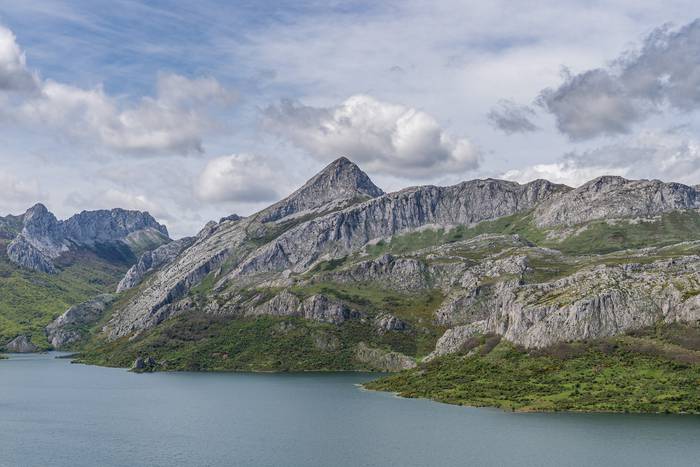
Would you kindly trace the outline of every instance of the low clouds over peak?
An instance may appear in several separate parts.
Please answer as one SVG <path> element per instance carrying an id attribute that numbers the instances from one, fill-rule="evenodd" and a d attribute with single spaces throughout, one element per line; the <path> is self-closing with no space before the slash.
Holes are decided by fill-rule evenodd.
<path id="1" fill-rule="evenodd" d="M 661 179 L 667 181 L 676 181 L 692 185 L 697 184 L 700 179 L 700 143 L 688 134 L 673 132 L 643 131 L 636 135 L 627 137 L 617 142 L 592 149 L 569 153 L 554 163 L 535 164 L 521 169 L 510 170 L 502 174 L 502 178 L 523 182 L 542 178 L 576 187 L 600 175 L 619 175 L 634 179 Z"/>
<path id="2" fill-rule="evenodd" d="M 346 155 L 365 169 L 372 172 L 411 178 L 428 177 L 447 172 L 463 172 L 477 168 L 479 164 L 479 152 L 469 140 L 453 136 L 442 127 L 434 117 L 422 111 L 398 104 L 384 102 L 367 95 L 354 95 L 335 107 L 313 107 L 285 99 L 277 105 L 268 107 L 265 112 L 265 124 L 267 129 L 288 139 L 320 161 L 330 161 L 341 155 Z"/>

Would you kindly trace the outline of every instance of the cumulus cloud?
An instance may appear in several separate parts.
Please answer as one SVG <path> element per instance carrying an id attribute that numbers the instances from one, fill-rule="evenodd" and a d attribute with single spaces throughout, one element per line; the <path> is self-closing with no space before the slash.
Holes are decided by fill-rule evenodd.
<path id="1" fill-rule="evenodd" d="M 653 113 L 661 111 L 667 106 L 685 112 L 697 110 L 700 105 L 700 20 L 696 20 L 677 30 L 664 26 L 655 30 L 647 37 L 639 50 L 628 51 L 620 55 L 609 67 L 590 70 L 576 75 L 565 74 L 564 82 L 558 87 L 543 89 L 538 102 L 555 117 L 558 129 L 573 140 L 581 140 L 603 135 L 615 135 L 629 132 L 633 124 L 647 118 Z"/>
<path id="2" fill-rule="evenodd" d="M 577 186 L 600 175 L 618 175 L 633 179 L 658 178 L 667 181 L 674 181 L 692 185 L 700 183 L 700 143 L 688 135 L 676 132 L 645 131 L 617 143 L 581 152 L 569 153 L 556 163 L 538 164 L 523 169 L 511 170 L 503 174 L 502 178 L 523 182 L 539 178 L 544 178 L 554 182 Z"/>
<path id="3" fill-rule="evenodd" d="M 102 88 L 84 89 L 48 80 L 43 83 L 40 95 L 25 101 L 19 109 L 19 115 L 27 122 L 47 124 L 55 128 L 65 129 L 75 136 L 96 140 L 108 147 L 120 151 L 140 153 L 166 153 L 189 154 L 202 152 L 202 134 L 211 124 L 204 107 L 211 102 L 228 102 L 232 97 L 214 78 L 189 79 L 178 75 L 162 75 L 158 80 L 156 97 L 144 97 L 135 105 L 122 105 L 114 98 L 106 94 Z"/>
<path id="4" fill-rule="evenodd" d="M 96 143 L 120 152 L 147 153 L 173 153 L 183 155 L 202 152 L 202 134 L 214 126 L 210 111 L 216 106 L 226 106 L 233 101 L 234 95 L 226 89 L 214 78 L 204 77 L 192 79 L 175 74 L 164 74 L 158 77 L 155 97 L 146 96 L 134 103 L 122 101 L 106 93 L 102 87 L 86 89 L 50 80 L 41 81 L 36 74 L 27 68 L 24 54 L 17 44 L 11 31 L 0 27 L 0 91 L 36 91 L 0 110 L 14 121 L 32 125 L 46 125 L 53 129 Z"/>
<path id="5" fill-rule="evenodd" d="M 510 100 L 502 100 L 487 114 L 487 118 L 494 127 L 508 134 L 533 132 L 539 129 L 530 119 L 536 114 L 533 109 L 528 106 L 517 105 L 516 103 Z"/>
<path id="6" fill-rule="evenodd" d="M 199 176 L 195 189 L 195 193 L 200 200 L 210 202 L 235 202 L 252 203 L 278 200 L 279 196 L 276 190 L 280 183 L 279 171 L 274 170 L 270 164 L 265 159 L 247 154 L 235 154 L 211 159 L 206 165 Z"/>
<path id="7" fill-rule="evenodd" d="M 286 138 L 321 161 L 330 161 L 341 155 L 345 155 L 372 172 L 413 178 L 474 169 L 479 165 L 479 153 L 471 142 L 463 138 L 456 138 L 443 129 L 434 117 L 422 111 L 401 105 L 383 102 L 367 95 L 354 95 L 336 107 L 310 107 L 293 101 L 285 100 L 265 110 L 265 124 L 269 130 Z"/>
<path id="8" fill-rule="evenodd" d="M 25 55 L 17 43 L 15 35 L 8 29 L 0 25 L 0 92 L 30 92 L 38 89 L 38 77 L 27 68 Z"/>

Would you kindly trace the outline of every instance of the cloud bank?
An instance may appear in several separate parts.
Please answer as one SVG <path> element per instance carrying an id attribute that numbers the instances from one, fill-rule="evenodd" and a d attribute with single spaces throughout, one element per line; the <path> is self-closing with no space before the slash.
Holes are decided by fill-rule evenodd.
<path id="1" fill-rule="evenodd" d="M 265 109 L 265 125 L 268 130 L 288 139 L 320 161 L 330 161 L 343 154 L 371 172 L 402 176 L 409 178 L 434 176 L 449 172 L 462 172 L 477 168 L 479 164 L 479 152 L 469 140 L 455 137 L 442 128 L 434 117 L 422 111 L 402 105 L 384 102 L 367 95 L 354 95 L 335 107 L 312 107 L 287 99 Z"/>

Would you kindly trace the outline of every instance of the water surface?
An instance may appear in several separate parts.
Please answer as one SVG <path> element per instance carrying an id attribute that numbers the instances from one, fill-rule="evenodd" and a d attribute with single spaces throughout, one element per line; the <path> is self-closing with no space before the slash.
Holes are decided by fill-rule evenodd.
<path id="1" fill-rule="evenodd" d="M 623 466 L 698 465 L 700 457 L 700 417 L 656 415 L 559 414 L 512 414 L 497 410 L 456 407 L 423 400 L 400 399 L 389 394 L 364 391 L 355 386 L 377 375 L 355 374 L 227 374 L 180 373 L 132 374 L 124 370 L 75 365 L 52 354 L 14 356 L 0 362 L 0 467 L 9 466 L 165 466 L 569 466 L 612 465 Z"/>

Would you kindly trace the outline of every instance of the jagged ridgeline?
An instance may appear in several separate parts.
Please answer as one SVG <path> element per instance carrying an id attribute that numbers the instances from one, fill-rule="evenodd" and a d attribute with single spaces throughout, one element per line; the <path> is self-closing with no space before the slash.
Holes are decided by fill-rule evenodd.
<path id="1" fill-rule="evenodd" d="M 72 307 L 45 331 L 53 347 L 79 349 L 85 362 L 128 367 L 138 359 L 140 369 L 275 370 L 404 369 L 474 351 L 477 342 L 481 351 L 510 346 L 528 352 L 572 341 L 588 341 L 623 335 L 663 323 L 695 323 L 700 315 L 700 196 L 694 187 L 657 181 L 632 181 L 617 177 L 600 177 L 575 189 L 540 179 L 526 184 L 491 179 L 467 181 L 450 187 L 422 186 L 385 194 L 352 162 L 342 157 L 329 165 L 289 197 L 248 218 L 235 215 L 207 224 L 196 237 L 180 239 L 143 252 L 124 275 L 96 292 L 111 292 Z M 14 239 L 22 228 L 21 218 L 5 219 Z M 695 349 L 685 346 L 686 357 L 693 360 Z M 45 271 L 43 278 L 61 277 Z"/>
<path id="2" fill-rule="evenodd" d="M 26 352 L 49 348 L 45 327 L 71 306 L 107 292 L 113 293 L 118 282 L 143 253 L 170 242 L 166 228 L 158 223 L 147 213 L 119 209 L 81 212 L 61 222 L 40 203 L 18 216 L 0 217 L 0 346 L 10 351 Z"/>

